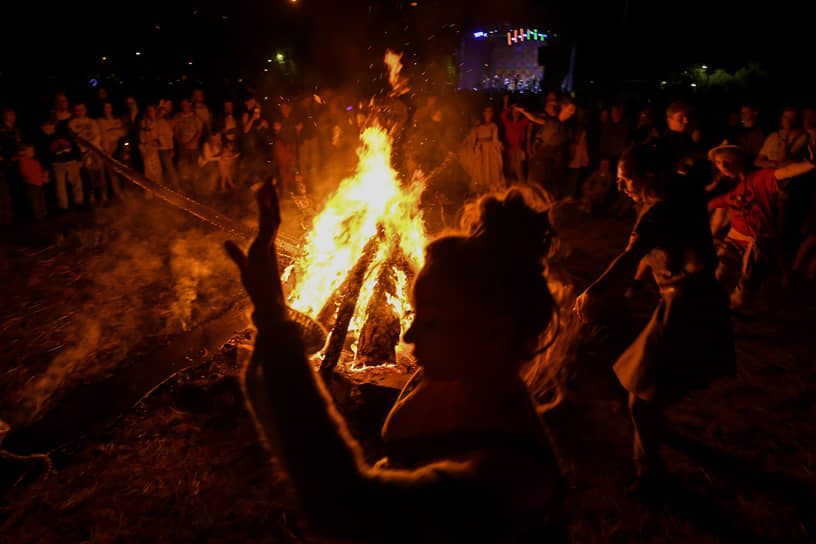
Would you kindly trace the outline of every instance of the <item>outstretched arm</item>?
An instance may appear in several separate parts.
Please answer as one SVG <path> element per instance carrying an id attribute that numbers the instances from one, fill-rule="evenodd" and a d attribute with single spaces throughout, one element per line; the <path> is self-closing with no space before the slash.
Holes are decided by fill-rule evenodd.
<path id="1" fill-rule="evenodd" d="M 576 300 L 574 309 L 585 323 L 596 320 L 600 311 L 602 297 L 615 285 L 619 285 L 628 278 L 645 273 L 645 269 L 642 271 L 638 269 L 643 258 L 655 246 L 641 236 L 633 235 L 629 244 L 625 250 L 613 260 L 604 272 Z"/>
<path id="2" fill-rule="evenodd" d="M 815 169 L 816 167 L 813 162 L 807 161 L 791 163 L 781 168 L 775 170 L 774 174 L 777 180 L 783 180 L 799 176 L 807 173 Z"/>
<path id="3" fill-rule="evenodd" d="M 519 111 L 522 115 L 532 122 L 538 124 L 543 124 L 547 121 L 545 118 L 536 116 L 528 112 L 520 106 L 514 106 L 515 109 Z"/>

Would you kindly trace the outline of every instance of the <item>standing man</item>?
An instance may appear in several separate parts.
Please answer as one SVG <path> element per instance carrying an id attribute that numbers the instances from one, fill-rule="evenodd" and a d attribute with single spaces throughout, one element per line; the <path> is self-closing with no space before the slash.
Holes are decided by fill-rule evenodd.
<path id="1" fill-rule="evenodd" d="M 196 174 L 196 163 L 199 151 L 199 146 L 204 127 L 203 123 L 193 110 L 190 100 L 182 99 L 180 103 L 181 110 L 174 118 L 174 132 L 177 144 L 179 174 L 186 190 L 192 191 L 193 179 Z"/>
<path id="2" fill-rule="evenodd" d="M 319 158 L 318 131 L 312 96 L 307 94 L 301 101 L 300 105 L 301 107 L 299 118 L 296 127 L 298 131 L 298 168 L 305 181 L 307 189 L 316 181 Z"/>
<path id="3" fill-rule="evenodd" d="M 748 161 L 753 163 L 762 147 L 765 140 L 765 135 L 763 129 L 757 125 L 757 120 L 759 115 L 759 111 L 756 107 L 749 105 L 743 105 L 740 110 L 740 117 L 741 127 L 738 129 L 736 137 L 736 144 L 741 146 Z"/>
<path id="4" fill-rule="evenodd" d="M 178 177 L 173 159 L 175 155 L 173 126 L 169 118 L 172 107 L 170 100 L 160 100 L 158 110 L 158 117 L 153 127 L 157 131 L 158 146 L 158 154 L 161 165 L 162 175 L 164 185 L 177 190 L 180 189 Z"/>
<path id="5" fill-rule="evenodd" d="M 274 122 L 273 126 L 277 136 L 274 148 L 275 159 L 278 167 L 278 179 L 281 189 L 281 196 L 287 196 L 292 193 L 296 193 L 295 178 L 297 133 L 297 123 L 292 114 L 292 106 L 287 102 L 282 102 L 280 106 L 280 118 Z"/>
<path id="6" fill-rule="evenodd" d="M 105 181 L 104 166 L 101 158 L 90 148 L 79 142 L 78 146 L 81 156 L 82 164 L 90 184 L 89 201 L 92 205 L 97 197 L 100 202 L 106 202 L 108 198 L 107 187 Z M 100 129 L 95 119 L 88 117 L 87 106 L 81 102 L 74 105 L 74 118 L 67 122 L 71 133 L 85 140 L 98 147 L 102 148 L 102 137 Z"/>
<path id="7" fill-rule="evenodd" d="M 526 118 L 516 109 L 509 106 L 509 95 L 504 95 L 504 109 L 500 117 L 505 128 L 506 154 L 506 160 L 508 177 L 514 179 L 516 183 L 523 183 L 526 178 L 524 171 L 524 164 L 526 157 L 525 149 L 526 147 L 526 137 L 530 121 Z"/>

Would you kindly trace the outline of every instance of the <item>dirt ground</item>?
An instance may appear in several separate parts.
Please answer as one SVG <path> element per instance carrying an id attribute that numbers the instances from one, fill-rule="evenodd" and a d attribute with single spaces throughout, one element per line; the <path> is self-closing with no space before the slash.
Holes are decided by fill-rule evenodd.
<path id="1" fill-rule="evenodd" d="M 799 279 L 784 291 L 770 281 L 758 314 L 735 319 L 739 373 L 691 396 L 669 409 L 670 432 L 664 453 L 673 476 L 664 503 L 648 506 L 623 492 L 631 476 L 631 427 L 625 408 L 625 397 L 610 368 L 617 354 L 632 339 L 654 306 L 656 293 L 647 287 L 632 299 L 612 300 L 614 318 L 582 329 L 571 367 L 572 379 L 565 400 L 546 415 L 569 483 L 568 502 L 571 542 L 812 542 L 816 535 L 811 519 L 816 485 L 816 379 L 813 372 L 815 287 Z M 221 351 L 202 359 L 154 391 L 103 433 L 53 451 L 50 470 L 37 461 L 23 462 L 0 501 L 0 542 L 319 542 L 298 517 L 291 488 L 258 441 L 237 386 L 240 361 L 252 344 L 248 331 L 239 331 Z M 70 317 L 54 322 L 70 307 L 87 315 L 132 315 L 135 325 L 127 348 L 119 348 L 122 361 L 146 343 L 177 334 L 190 327 L 241 290 L 227 263 L 210 264 L 225 237 L 164 212 L 160 223 L 145 209 L 133 214 L 119 230 L 99 226 L 98 217 L 71 228 L 62 245 L 35 247 L 26 239 L 8 245 L 9 265 L 2 275 L 15 282 L 1 311 L 0 418 L 16 422 L 30 421 L 27 396 L 16 393 L 53 367 L 57 345 L 77 336 L 83 322 Z M 589 218 L 567 208 L 558 216 L 562 255 L 577 289 L 587 286 L 624 244 L 633 219 Z M 378 388 L 346 415 L 373 460 L 378 454 L 377 430 L 391 400 L 389 392 Z M 104 351 L 105 338 L 115 338 L 118 320 L 100 320 L 97 345 L 91 351 L 76 350 L 72 369 L 53 391 L 115 371 L 116 365 L 84 363 Z M 198 276 L 196 298 L 182 305 L 185 276 Z M 152 224 L 148 234 L 139 235 L 136 224 Z M 113 247 L 123 269 L 109 259 Z M 55 401 L 41 398 L 41 412 Z M 204 262 L 210 263 L 207 271 L 194 272 Z M 155 237 L 157 223 L 167 236 Z"/>

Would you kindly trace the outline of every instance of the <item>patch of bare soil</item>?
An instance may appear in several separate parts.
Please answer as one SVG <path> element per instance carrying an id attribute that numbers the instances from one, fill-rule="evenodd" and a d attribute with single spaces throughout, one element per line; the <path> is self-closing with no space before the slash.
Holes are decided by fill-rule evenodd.
<path id="1" fill-rule="evenodd" d="M 816 291 L 811 284 L 799 283 L 786 292 L 777 291 L 772 280 L 764 296 L 765 312 L 735 320 L 739 373 L 694 394 L 671 408 L 665 456 L 672 475 L 663 500 L 648 505 L 623 493 L 631 475 L 631 425 L 625 410 L 625 397 L 610 368 L 617 355 L 634 336 L 654 306 L 656 293 L 647 288 L 631 300 L 615 300 L 615 318 L 583 329 L 565 402 L 546 414 L 570 485 L 567 500 L 571 542 L 812 542 L 814 537 L 811 515 L 815 485 L 813 453 L 816 449 L 816 383 L 811 355 L 816 349 L 812 331 Z M 317 542 L 298 519 L 290 487 L 259 442 L 238 389 L 237 345 L 249 343 L 248 335 L 238 336 L 220 352 L 167 382 L 105 433 L 54 453 L 54 469 L 25 477 L 3 496 L 1 534 L 11 542 L 205 541 L 210 542 Z M 595 277 L 624 244 L 632 222 L 583 218 L 565 212 L 559 223 L 566 263 L 579 291 Z M 356 397 L 347 415 L 372 457 L 377 455 L 377 428 L 391 399 L 387 390 Z"/>

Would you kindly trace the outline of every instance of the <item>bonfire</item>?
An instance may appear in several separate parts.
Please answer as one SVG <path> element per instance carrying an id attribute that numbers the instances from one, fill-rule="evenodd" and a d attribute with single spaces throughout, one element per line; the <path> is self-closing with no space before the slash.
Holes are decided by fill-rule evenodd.
<path id="1" fill-rule="evenodd" d="M 419 203 L 424 186 L 421 175 L 416 175 L 408 182 L 401 180 L 391 163 L 393 138 L 381 121 L 372 117 L 361 131 L 357 165 L 353 175 L 343 180 L 314 219 L 300 255 L 284 270 L 284 280 L 289 288 L 288 303 L 292 308 L 309 316 L 331 331 L 327 344 L 320 354 L 322 371 L 332 370 L 344 351 L 351 354 L 351 369 L 396 364 L 398 341 L 411 322 L 413 314 L 409 291 L 413 276 L 422 266 L 426 234 Z M 399 74 L 399 56 L 388 51 L 386 58 L 395 94 L 404 92 L 404 81 Z"/>

